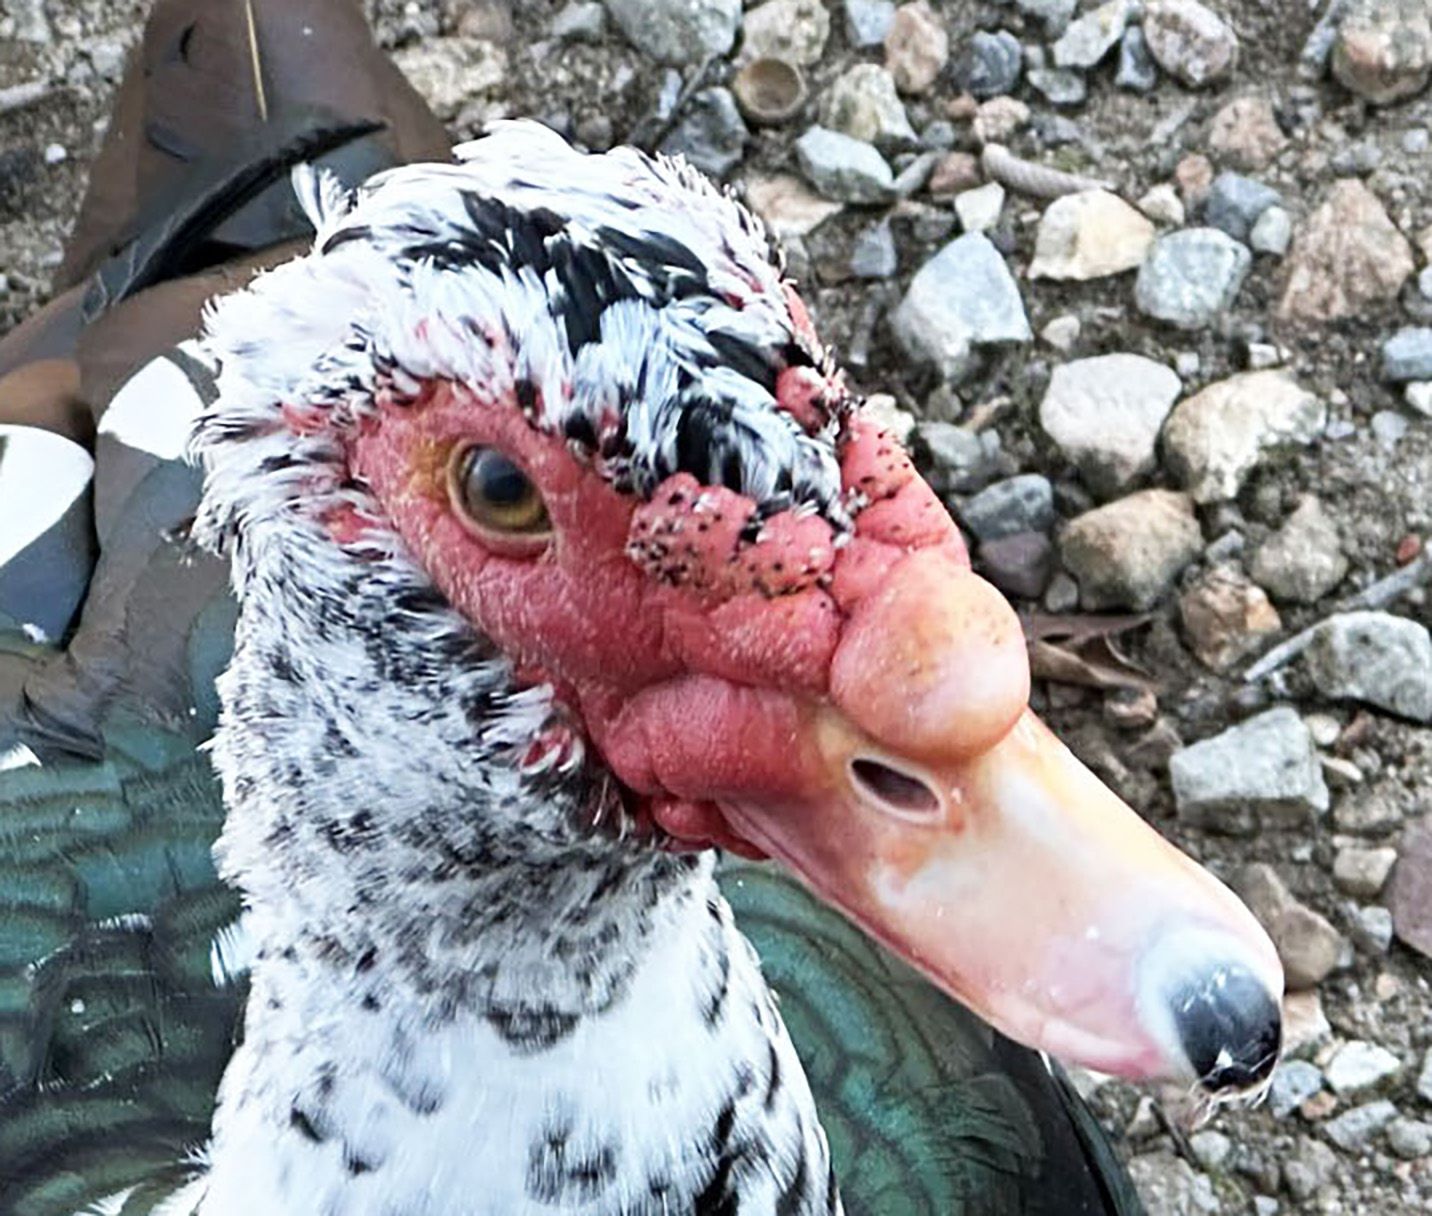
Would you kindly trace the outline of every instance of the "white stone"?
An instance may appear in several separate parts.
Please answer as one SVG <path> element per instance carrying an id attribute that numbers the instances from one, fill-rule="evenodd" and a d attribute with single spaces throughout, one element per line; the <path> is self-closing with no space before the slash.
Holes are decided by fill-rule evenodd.
<path id="1" fill-rule="evenodd" d="M 1081 323 L 1077 315 L 1071 313 L 1058 316 L 1050 320 L 1040 332 L 1041 339 L 1057 350 L 1068 353 L 1076 343 L 1081 331 Z"/>
<path id="2" fill-rule="evenodd" d="M 1074 361 L 1055 368 L 1039 410 L 1040 424 L 1094 490 L 1105 497 L 1119 493 L 1155 467 L 1157 436 L 1182 387 L 1179 377 L 1166 365 L 1136 354 L 1118 353 Z"/>
<path id="3" fill-rule="evenodd" d="M 997 182 L 990 182 L 975 189 L 964 191 L 955 197 L 954 207 L 964 232 L 985 232 L 998 223 L 1005 199 L 1005 189 Z"/>
<path id="4" fill-rule="evenodd" d="M 1379 1045 L 1367 1041 L 1354 1040 L 1343 1045 L 1323 1069 L 1327 1082 L 1331 1089 L 1341 1097 L 1360 1097 L 1377 1088 L 1400 1072 L 1402 1066 L 1397 1056 Z"/>
<path id="5" fill-rule="evenodd" d="M 1180 227 L 1186 220 L 1186 210 L 1175 186 L 1170 183 L 1160 183 L 1148 190 L 1138 201 L 1138 207 L 1148 218 L 1156 223 L 1169 227 Z"/>
<path id="6" fill-rule="evenodd" d="M 1293 444 L 1308 445 L 1322 432 L 1328 418 L 1325 404 L 1281 370 L 1267 370 L 1239 374 L 1213 384 L 1176 406 L 1165 429 L 1164 442 L 1170 468 L 1199 504 L 1235 498 L 1245 478 L 1270 450 Z"/>
<path id="7" fill-rule="evenodd" d="M 1357 700 L 1421 722 L 1432 722 L 1432 634 L 1417 621 L 1380 611 L 1358 611 L 1335 614 L 1318 625 L 1303 658 L 1314 685 L 1322 696 Z"/>
<path id="8" fill-rule="evenodd" d="M 1062 68 L 1091 69 L 1114 47 L 1121 37 L 1135 8 L 1133 0 L 1110 0 L 1073 21 L 1053 46 L 1053 55 L 1056 65 Z"/>
<path id="9" fill-rule="evenodd" d="M 1108 276 L 1139 268 L 1156 239 L 1152 222 L 1117 196 L 1099 189 L 1063 196 L 1050 204 L 1043 216 L 1037 233 L 1034 259 L 1029 269 L 1029 277 L 1081 281 Z"/>

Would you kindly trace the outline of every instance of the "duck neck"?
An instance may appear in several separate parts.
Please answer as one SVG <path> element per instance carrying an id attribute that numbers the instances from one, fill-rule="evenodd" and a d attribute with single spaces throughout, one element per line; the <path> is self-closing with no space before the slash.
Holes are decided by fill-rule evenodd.
<path id="1" fill-rule="evenodd" d="M 557 1213 L 719 1211 L 828 1213 L 837 1210 L 828 1156 L 806 1082 L 749 946 L 735 929 L 706 857 L 650 857 L 612 877 L 603 891 L 543 892 L 553 914 L 547 932 L 522 942 L 497 934 L 491 948 L 473 953 L 475 981 L 458 1001 L 432 1002 L 408 965 L 375 943 L 370 954 L 335 954 L 319 935 L 300 934 L 280 945 L 274 919 L 261 907 L 252 913 L 260 939 L 243 1041 L 223 1081 L 202 1216 L 339 1212 L 352 1216 L 390 1212 Z M 575 974 L 593 963 L 588 944 L 627 961 L 596 985 Z M 503 879 L 514 886 L 532 877 L 511 871 Z"/>
<path id="2" fill-rule="evenodd" d="M 679 856 L 591 831 L 610 812 L 611 778 L 597 765 L 524 773 L 513 759 L 555 722 L 553 705 L 512 686 L 509 668 L 460 620 L 415 586 L 402 593 L 370 569 L 337 567 L 297 531 L 283 543 L 245 545 L 235 655 L 219 686 L 224 708 L 213 751 L 229 814 L 216 853 L 222 874 L 243 891 L 254 956 L 243 1041 L 222 1081 L 201 1216 L 386 1216 L 393 1211 L 490 1216 L 713 1211 L 827 1213 L 836 1205 L 827 1150 L 806 1081 L 754 957 L 716 888 L 712 854 Z"/>

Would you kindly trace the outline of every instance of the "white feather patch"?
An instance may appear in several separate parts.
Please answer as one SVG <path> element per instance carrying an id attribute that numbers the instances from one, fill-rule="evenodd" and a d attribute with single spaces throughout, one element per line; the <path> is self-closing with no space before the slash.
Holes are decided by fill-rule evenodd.
<path id="1" fill-rule="evenodd" d="M 95 465 L 89 454 L 75 442 L 52 432 L 33 427 L 4 424 L 0 428 L 4 451 L 0 461 L 0 568 L 57 523 L 89 486 Z"/>
<path id="2" fill-rule="evenodd" d="M 23 767 L 40 766 L 41 762 L 32 750 L 22 743 L 0 752 L 0 772 Z"/>
<path id="3" fill-rule="evenodd" d="M 125 383 L 112 400 L 98 428 L 100 434 L 108 435 L 131 448 L 147 452 L 163 460 L 176 460 L 183 455 L 190 432 L 203 404 L 186 374 L 170 359 L 159 358 L 150 361 Z"/>

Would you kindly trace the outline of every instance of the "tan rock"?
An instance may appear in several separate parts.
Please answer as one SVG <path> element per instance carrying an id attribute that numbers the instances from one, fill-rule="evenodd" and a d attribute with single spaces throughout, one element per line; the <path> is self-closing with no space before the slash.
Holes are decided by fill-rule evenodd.
<path id="1" fill-rule="evenodd" d="M 1031 113 L 1029 107 L 1018 99 L 1006 96 L 999 96 L 980 104 L 973 120 L 972 128 L 976 139 L 983 143 L 997 143 L 1007 140 L 1030 120 Z"/>
<path id="2" fill-rule="evenodd" d="M 820 60 L 830 32 L 829 12 L 821 0 L 767 0 L 745 12 L 741 23 L 742 39 L 738 62 L 743 63 L 766 57 L 778 58 L 803 66 L 811 66 Z"/>
<path id="3" fill-rule="evenodd" d="M 1249 472 L 1271 451 L 1291 445 L 1306 445 L 1319 435 L 1326 424 L 1326 405 L 1281 369 L 1242 373 L 1215 383 L 1175 407 L 1163 431 L 1167 465 L 1199 504 L 1235 498 Z"/>
<path id="4" fill-rule="evenodd" d="M 1174 180 L 1186 205 L 1192 207 L 1200 205 L 1208 196 L 1214 177 L 1214 168 L 1209 158 L 1200 153 L 1192 153 L 1182 158 L 1175 167 Z"/>
<path id="5" fill-rule="evenodd" d="M 1255 171 L 1266 167 L 1286 144 L 1287 140 L 1277 122 L 1271 105 L 1266 98 L 1250 96 L 1233 100 L 1216 113 L 1210 125 L 1208 146 L 1218 160 L 1242 171 Z"/>
<path id="6" fill-rule="evenodd" d="M 747 203 L 765 222 L 776 236 L 783 239 L 807 235 L 827 219 L 841 211 L 843 204 L 821 197 L 801 179 L 789 174 L 767 175 L 752 175 L 744 182 Z"/>
<path id="7" fill-rule="evenodd" d="M 1356 0 L 1341 19 L 1331 61 L 1333 75 L 1351 91 L 1376 104 L 1388 104 L 1416 94 L 1426 87 L 1432 75 L 1432 11 L 1425 0 Z"/>
<path id="8" fill-rule="evenodd" d="M 1124 607 L 1140 610 L 1153 606 L 1168 590 L 1177 576 L 1202 551 L 1202 533 L 1189 496 L 1161 489 L 1144 490 L 1082 514 L 1070 523 L 1059 540 L 1064 567 L 1079 581 L 1082 606 L 1089 609 Z"/>
<path id="9" fill-rule="evenodd" d="M 1329 321 L 1359 315 L 1367 306 L 1394 299 L 1415 268 L 1410 245 L 1393 223 L 1379 200 L 1359 179 L 1337 181 L 1324 202 L 1298 228 L 1288 260 L 1288 277 L 1277 311 L 1282 319 L 1309 322 Z"/>
<path id="10" fill-rule="evenodd" d="M 1268 933 L 1284 965 L 1286 982 L 1290 989 L 1312 988 L 1333 971 L 1343 956 L 1346 944 L 1341 934 L 1321 915 L 1295 898 L 1271 865 L 1257 863 L 1245 867 L 1238 877 L 1235 888 Z"/>
<path id="11" fill-rule="evenodd" d="M 909 94 L 923 94 L 930 90 L 947 63 L 949 55 L 949 39 L 942 22 L 924 0 L 916 0 L 897 9 L 885 41 L 886 66 L 891 72 L 900 91 Z"/>
<path id="12" fill-rule="evenodd" d="M 1322 1008 L 1320 996 L 1315 989 L 1287 993 L 1284 998 L 1284 1055 L 1289 1058 L 1303 1058 L 1312 1054 L 1332 1037 L 1331 1026 Z"/>
<path id="13" fill-rule="evenodd" d="M 1091 190 L 1058 198 L 1046 208 L 1037 233 L 1034 259 L 1029 269 L 1029 278 L 1082 281 L 1109 276 L 1138 268 L 1144 260 L 1155 238 L 1155 227 L 1144 215 L 1115 195 L 1103 190 Z"/>
<path id="14" fill-rule="evenodd" d="M 971 153 L 956 151 L 946 154 L 935 164 L 926 187 L 930 195 L 937 198 L 950 198 L 980 185 L 982 180 L 978 158 Z"/>
<path id="15" fill-rule="evenodd" d="M 1160 67 L 1185 85 L 1196 88 L 1221 80 L 1230 74 L 1237 62 L 1239 51 L 1238 39 L 1232 28 L 1213 10 L 1195 0 L 1150 0 L 1145 9 L 1142 26 L 1151 54 Z"/>
<path id="16" fill-rule="evenodd" d="M 1281 619 L 1265 593 L 1231 566 L 1219 566 L 1209 571 L 1182 594 L 1179 604 L 1181 616 L 1193 650 L 1200 660 L 1215 671 L 1222 671 L 1258 649 L 1263 641 L 1281 629 Z"/>
<path id="17" fill-rule="evenodd" d="M 1424 815 L 1405 831 L 1400 843 L 1398 860 L 1393 872 L 1389 891 L 1388 904 L 1393 916 L 1394 932 L 1402 942 L 1425 957 L 1432 958 L 1432 816 Z"/>

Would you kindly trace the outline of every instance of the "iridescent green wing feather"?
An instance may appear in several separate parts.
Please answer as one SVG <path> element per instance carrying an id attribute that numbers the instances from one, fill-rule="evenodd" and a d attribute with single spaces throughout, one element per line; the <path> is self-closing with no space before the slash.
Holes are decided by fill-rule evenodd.
<path id="1" fill-rule="evenodd" d="M 849 1216 L 1135 1216 L 1144 1210 L 1096 1123 L 1067 1083 L 1037 1055 L 1005 1039 L 933 987 L 786 876 L 770 867 L 726 859 L 721 884 L 740 925 L 755 946 L 810 1080 L 830 1142 Z"/>

